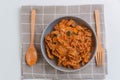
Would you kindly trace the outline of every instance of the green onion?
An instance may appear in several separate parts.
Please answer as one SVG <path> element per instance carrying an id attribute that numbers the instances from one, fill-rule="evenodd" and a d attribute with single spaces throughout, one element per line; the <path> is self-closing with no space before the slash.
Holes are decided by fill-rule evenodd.
<path id="1" fill-rule="evenodd" d="M 52 42 L 52 44 L 56 44 L 56 42 Z"/>
<path id="2" fill-rule="evenodd" d="M 66 34 L 68 36 L 70 36 L 70 31 L 67 31 Z"/>

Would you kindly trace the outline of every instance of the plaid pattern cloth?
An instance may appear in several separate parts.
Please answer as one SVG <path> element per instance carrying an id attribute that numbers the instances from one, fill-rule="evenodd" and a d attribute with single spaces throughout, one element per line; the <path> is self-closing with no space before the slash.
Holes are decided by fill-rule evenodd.
<path id="1" fill-rule="evenodd" d="M 102 80 L 104 79 L 106 74 L 107 74 L 107 55 L 105 47 L 105 34 L 104 17 L 104 6 L 102 5 L 77 5 L 75 6 L 22 6 L 20 12 L 20 28 L 21 46 L 21 78 L 24 79 L 46 79 L 48 78 L 57 80 L 61 79 L 60 80 L 64 79 L 63 80 L 83 80 Z M 43 30 L 50 22 L 59 17 L 64 16 L 74 16 L 82 18 L 84 20 L 90 24 L 95 31 L 94 9 L 98 9 L 100 12 L 100 18 L 101 32 L 101 36 L 102 44 L 105 50 L 105 59 L 104 66 L 100 67 L 96 67 L 95 60 L 95 59 L 92 60 L 88 66 L 81 70 L 80 71 L 68 73 L 59 71 L 50 66 L 45 60 L 41 54 L 40 47 L 40 40 L 41 34 Z M 37 50 L 39 56 L 39 60 L 38 60 L 37 64 L 31 67 L 27 66 L 25 62 L 25 57 L 26 51 L 29 46 L 30 40 L 30 16 L 31 10 L 32 8 L 36 9 L 36 16 L 35 33 L 35 46 Z"/>

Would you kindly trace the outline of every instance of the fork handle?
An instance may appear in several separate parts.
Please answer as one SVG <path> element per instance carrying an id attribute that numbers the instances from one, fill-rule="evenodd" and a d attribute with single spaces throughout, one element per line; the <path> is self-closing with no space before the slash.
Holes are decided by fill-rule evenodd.
<path id="1" fill-rule="evenodd" d="M 96 29 L 98 41 L 98 44 L 101 45 L 101 41 L 100 30 L 100 19 L 99 10 L 95 10 L 95 20 L 96 24 L 94 25 L 96 25 Z"/>

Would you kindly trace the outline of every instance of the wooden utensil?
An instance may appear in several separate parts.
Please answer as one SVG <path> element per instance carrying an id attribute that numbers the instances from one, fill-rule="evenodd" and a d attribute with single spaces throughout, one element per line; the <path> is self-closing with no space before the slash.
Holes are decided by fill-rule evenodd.
<path id="1" fill-rule="evenodd" d="M 96 29 L 98 41 L 98 46 L 97 53 L 95 59 L 96 57 L 96 65 L 98 66 L 102 66 L 104 63 L 104 50 L 101 44 L 101 40 L 100 31 L 100 19 L 99 10 L 95 10 L 95 17 Z"/>
<path id="2" fill-rule="evenodd" d="M 36 65 L 37 59 L 37 52 L 34 45 L 34 39 L 35 25 L 35 20 L 36 10 L 33 9 L 31 13 L 31 40 L 30 45 L 26 53 L 26 63 L 30 66 L 34 65 L 35 63 Z"/>

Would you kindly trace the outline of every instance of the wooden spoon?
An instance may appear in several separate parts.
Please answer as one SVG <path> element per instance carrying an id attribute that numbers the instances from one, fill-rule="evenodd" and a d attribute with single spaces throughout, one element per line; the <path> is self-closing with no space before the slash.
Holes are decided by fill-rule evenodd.
<path id="1" fill-rule="evenodd" d="M 31 40 L 30 45 L 26 53 L 26 63 L 30 66 L 34 65 L 35 63 L 36 65 L 37 59 L 37 52 L 34 45 L 34 39 L 35 25 L 35 20 L 36 10 L 33 9 L 31 13 Z"/>

